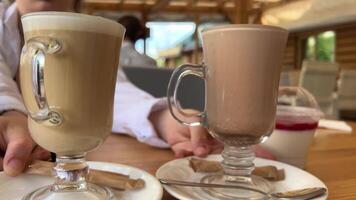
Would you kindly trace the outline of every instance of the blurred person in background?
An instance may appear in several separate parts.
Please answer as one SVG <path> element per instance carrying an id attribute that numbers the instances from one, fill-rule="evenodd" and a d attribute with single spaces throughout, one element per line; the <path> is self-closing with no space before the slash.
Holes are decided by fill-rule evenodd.
<path id="1" fill-rule="evenodd" d="M 130 15 L 126 15 L 118 19 L 118 22 L 123 25 L 126 29 L 124 40 L 122 44 L 120 55 L 120 65 L 123 67 L 147 67 L 156 68 L 156 61 L 150 57 L 146 55 L 139 53 L 135 48 L 135 44 L 137 40 L 146 38 L 148 32 L 146 28 L 138 18 Z"/>

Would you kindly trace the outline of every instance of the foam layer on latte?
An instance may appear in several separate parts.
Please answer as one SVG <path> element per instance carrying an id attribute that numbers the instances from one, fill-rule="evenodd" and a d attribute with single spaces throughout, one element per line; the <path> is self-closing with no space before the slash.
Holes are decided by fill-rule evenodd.
<path id="1" fill-rule="evenodd" d="M 202 34 L 213 34 L 217 32 L 232 31 L 236 31 L 236 29 L 243 30 L 259 31 L 263 32 L 268 31 L 287 32 L 288 31 L 280 27 L 266 25 L 262 25 L 258 24 L 259 25 L 253 24 L 231 24 L 229 25 L 225 25 L 210 27 L 211 28 L 206 28 L 202 30 Z"/>
<path id="2" fill-rule="evenodd" d="M 65 12 L 36 12 L 28 14 L 21 17 L 24 32 L 36 30 L 58 30 L 79 31 L 83 31 L 97 33 L 101 33 L 121 37 L 125 30 L 123 26 L 116 22 L 102 17 L 88 15 L 75 13 Z"/>

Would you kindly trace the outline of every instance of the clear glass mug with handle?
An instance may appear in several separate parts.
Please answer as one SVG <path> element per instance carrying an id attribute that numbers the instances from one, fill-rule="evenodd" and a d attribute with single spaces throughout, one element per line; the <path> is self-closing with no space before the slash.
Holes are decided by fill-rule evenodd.
<path id="1" fill-rule="evenodd" d="M 260 25 L 228 25 L 205 29 L 202 33 L 204 64 L 200 65 L 185 64 L 177 68 L 172 75 L 168 88 L 168 104 L 172 115 L 180 123 L 187 126 L 204 126 L 212 136 L 224 144 L 223 159 L 222 163 L 223 173 L 205 176 L 201 181 L 207 183 L 230 184 L 239 184 L 268 192 L 272 189 L 269 183 L 262 178 L 251 176 L 254 166 L 254 154 L 250 146 L 256 144 L 266 139 L 272 132 L 274 128 L 279 80 L 288 32 L 282 28 Z M 204 112 L 192 115 L 201 120 L 188 122 L 179 116 L 193 116 L 183 111 L 177 100 L 177 91 L 183 78 L 189 74 L 204 79 L 206 95 Z M 207 188 L 203 190 L 209 194 L 220 199 L 262 199 L 265 197 L 259 193 L 248 190 L 233 190 L 217 188 Z"/>
<path id="2" fill-rule="evenodd" d="M 87 183 L 85 178 L 89 170 L 84 158 L 85 154 L 99 145 L 111 133 L 114 95 L 119 58 L 119 53 L 125 29 L 121 25 L 114 21 L 98 17 L 81 14 L 58 12 L 41 12 L 32 13 L 22 16 L 22 22 L 25 40 L 25 44 L 22 50 L 20 68 L 20 83 L 24 102 L 28 110 L 28 124 L 31 136 L 37 144 L 57 155 L 56 165 L 53 170 L 57 181 L 52 185 L 40 188 L 25 196 L 23 200 L 40 199 L 108 199 L 113 197 L 107 188 Z"/>

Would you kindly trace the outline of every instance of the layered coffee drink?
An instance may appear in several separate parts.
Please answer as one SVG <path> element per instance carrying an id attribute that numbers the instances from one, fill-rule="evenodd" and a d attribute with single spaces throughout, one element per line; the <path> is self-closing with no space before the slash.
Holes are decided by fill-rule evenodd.
<path id="1" fill-rule="evenodd" d="M 78 14 L 54 15 L 44 12 L 44 15 L 39 14 L 35 16 L 27 15 L 22 19 L 26 44 L 24 48 L 21 63 L 21 89 L 25 103 L 30 113 L 38 110 L 38 103 L 33 93 L 33 75 L 33 57 L 37 50 L 29 46 L 31 42 L 51 49 L 51 44 L 46 44 L 50 39 L 56 41 L 60 47 L 56 53 L 50 53 L 46 52 L 42 64 L 40 59 L 36 61 L 38 65 L 44 64 L 43 75 L 38 77 L 44 80 L 34 84 L 43 84 L 41 89 L 39 85 L 35 90 L 44 90 L 39 92 L 45 94 L 46 103 L 49 109 L 61 114 L 62 123 L 56 126 L 47 126 L 39 120 L 29 118 L 29 127 L 32 137 L 39 145 L 52 152 L 62 155 L 77 155 L 91 150 L 99 145 L 111 132 L 113 116 L 113 103 L 119 55 L 124 29 L 115 22 L 110 20 L 105 20 L 98 17 L 87 16 L 83 17 Z"/>
<path id="2" fill-rule="evenodd" d="M 286 31 L 276 27 L 248 25 L 240 25 L 236 26 L 230 26 L 208 29 L 202 32 L 203 43 L 204 63 L 206 66 L 206 82 L 207 88 L 206 95 L 206 122 L 209 132 L 218 138 L 224 137 L 223 141 L 243 145 L 259 143 L 261 139 L 268 135 L 272 132 L 275 125 L 275 119 L 279 80 L 286 41 L 288 35 Z"/>

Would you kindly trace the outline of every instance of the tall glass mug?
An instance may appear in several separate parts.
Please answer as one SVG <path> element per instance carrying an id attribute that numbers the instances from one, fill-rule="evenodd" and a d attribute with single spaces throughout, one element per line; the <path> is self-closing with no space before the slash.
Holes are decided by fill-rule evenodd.
<path id="1" fill-rule="evenodd" d="M 268 137 L 274 129 L 279 80 L 284 52 L 288 35 L 287 31 L 281 28 L 261 25 L 229 25 L 205 29 L 202 33 L 204 64 L 200 65 L 185 64 L 177 68 L 171 78 L 168 90 L 168 101 L 171 112 L 175 119 L 187 126 L 205 126 L 210 134 L 224 144 L 223 159 L 222 163 L 223 173 L 205 176 L 201 181 L 206 183 L 233 184 L 252 188 L 260 191 L 269 192 L 271 188 L 270 184 L 263 179 L 250 175 L 254 168 L 254 154 L 250 145 L 257 144 Z M 205 111 L 195 116 L 201 120 L 197 122 L 187 122 L 179 117 L 183 115 L 190 116 L 180 108 L 176 98 L 177 89 L 182 78 L 188 75 L 195 75 L 205 80 L 206 90 Z M 265 197 L 260 192 L 242 189 L 238 190 L 215 188 L 213 189 L 204 189 L 207 193 L 220 199 L 259 199 Z M 173 110 L 173 106 L 178 107 Z"/>
<path id="2" fill-rule="evenodd" d="M 89 171 L 84 159 L 85 154 L 99 145 L 111 132 L 113 116 L 113 105 L 119 53 L 125 29 L 119 24 L 114 21 L 98 17 L 81 14 L 56 12 L 41 12 L 28 14 L 21 17 L 25 40 L 25 44 L 22 51 L 20 67 L 20 79 L 23 98 L 29 113 L 28 123 L 32 138 L 42 147 L 57 154 L 56 165 L 54 169 L 56 180 L 53 185 L 41 188 L 27 195 L 24 199 L 109 199 L 113 196 L 108 189 L 85 182 L 85 177 Z"/>

